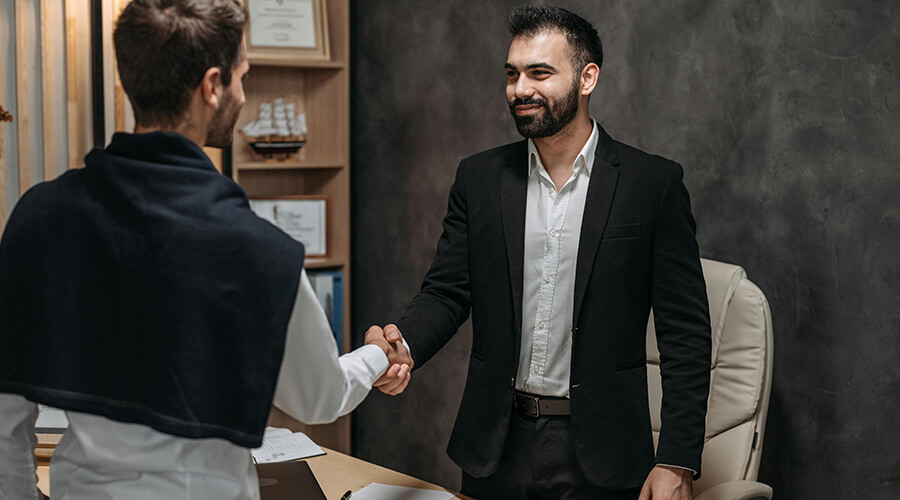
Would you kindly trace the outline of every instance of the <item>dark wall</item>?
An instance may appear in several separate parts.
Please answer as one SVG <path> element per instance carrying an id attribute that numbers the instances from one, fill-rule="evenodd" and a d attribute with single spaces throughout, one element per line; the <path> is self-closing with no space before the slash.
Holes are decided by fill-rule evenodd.
<path id="1" fill-rule="evenodd" d="M 900 362 L 900 16 L 900 3 L 893 1 L 811 0 L 560 1 L 593 22 L 604 39 L 606 57 L 591 112 L 614 138 L 683 163 L 697 222 L 702 256 L 743 265 L 769 298 L 775 326 L 775 375 L 760 479 L 774 486 L 777 499 L 900 498 Z M 367 325 L 394 321 L 417 289 L 432 257 L 455 168 L 462 157 L 518 138 L 504 102 L 504 64 L 509 41 L 504 22 L 510 8 L 520 2 L 362 0 L 353 4 L 353 57 L 354 321 L 358 344 Z M 444 454 L 464 381 L 471 331 L 468 324 L 436 358 L 416 373 L 408 391 L 395 399 L 374 392 L 355 414 L 354 441 L 358 456 L 451 487 L 459 487 L 459 471 Z"/>

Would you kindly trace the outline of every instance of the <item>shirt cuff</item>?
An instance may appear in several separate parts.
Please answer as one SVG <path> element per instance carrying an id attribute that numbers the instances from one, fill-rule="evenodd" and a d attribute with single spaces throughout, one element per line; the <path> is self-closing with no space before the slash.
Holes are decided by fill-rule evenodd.
<path id="1" fill-rule="evenodd" d="M 669 464 L 659 463 L 656 464 L 656 466 L 662 466 L 681 469 L 691 471 L 692 473 L 692 477 L 695 478 L 698 476 L 698 471 L 695 471 L 694 469 L 682 466 Z"/>
<path id="2" fill-rule="evenodd" d="M 411 349 L 405 338 L 406 337 L 401 337 L 401 341 L 402 345 L 406 348 L 409 354 L 410 360 L 414 361 L 412 362 L 414 363 L 415 362 L 412 358 L 411 352 L 412 353 Z"/>
<path id="3" fill-rule="evenodd" d="M 389 366 L 388 359 L 383 350 L 379 347 L 375 345 L 364 345 L 349 353 L 340 356 L 342 364 L 347 364 L 358 367 L 366 373 L 368 380 L 367 386 L 371 388 L 372 384 L 385 373 Z"/>

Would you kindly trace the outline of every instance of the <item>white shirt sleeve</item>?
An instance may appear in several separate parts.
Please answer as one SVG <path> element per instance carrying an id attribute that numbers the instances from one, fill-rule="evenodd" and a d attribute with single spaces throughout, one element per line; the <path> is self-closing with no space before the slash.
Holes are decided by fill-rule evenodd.
<path id="1" fill-rule="evenodd" d="M 328 423 L 352 411 L 366 397 L 374 382 L 388 369 L 388 360 L 381 348 L 371 345 L 363 346 L 349 353 L 339 357 L 332 331 L 325 314 L 318 302 L 305 271 L 303 269 L 292 315 L 289 321 L 284 355 L 276 387 L 274 401 L 275 406 L 306 424 Z"/>
<path id="2" fill-rule="evenodd" d="M 36 468 L 37 464 L 34 452 L 36 441 L 34 426 L 38 410 L 37 404 L 30 401 L 20 395 L 0 393 L 0 499 L 12 499 L 35 500 L 43 498 L 37 487 Z"/>

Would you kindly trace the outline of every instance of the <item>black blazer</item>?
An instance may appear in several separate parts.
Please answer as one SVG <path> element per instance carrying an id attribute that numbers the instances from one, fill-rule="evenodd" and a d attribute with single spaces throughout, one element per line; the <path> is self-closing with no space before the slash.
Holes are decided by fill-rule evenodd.
<path id="1" fill-rule="evenodd" d="M 601 129 L 586 200 L 576 266 L 570 389 L 572 431 L 577 459 L 588 480 L 603 488 L 616 489 L 640 486 L 655 463 L 681 466 L 700 471 L 710 371 L 710 328 L 707 298 L 688 193 L 682 182 L 682 169 L 678 164 L 614 141 Z M 486 151 L 463 160 L 458 169 L 435 258 L 421 288 L 397 324 L 409 343 L 417 366 L 421 366 L 448 342 L 471 311 L 474 334 L 466 385 L 448 450 L 449 456 L 470 475 L 483 478 L 496 470 L 509 427 L 521 338 L 524 240 L 527 175 L 527 143 L 523 141 Z M 662 427 L 655 461 L 649 411 L 646 365 L 646 325 L 653 306 L 663 381 Z"/>

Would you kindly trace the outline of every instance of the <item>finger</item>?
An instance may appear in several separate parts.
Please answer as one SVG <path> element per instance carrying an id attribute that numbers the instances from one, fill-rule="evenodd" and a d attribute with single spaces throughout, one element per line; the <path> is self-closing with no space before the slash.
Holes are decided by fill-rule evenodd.
<path id="1" fill-rule="evenodd" d="M 393 378 L 385 379 L 382 384 L 377 388 L 384 393 L 389 395 L 393 395 L 392 392 L 399 384 L 397 377 Z"/>
<path id="2" fill-rule="evenodd" d="M 394 387 L 390 389 L 388 393 L 391 395 L 397 395 L 403 392 L 408 384 L 410 380 L 410 373 L 408 368 L 405 364 L 398 376 L 397 384 Z"/>
<path id="3" fill-rule="evenodd" d="M 402 338 L 399 328 L 394 324 L 390 324 L 385 326 L 383 331 L 385 339 L 389 342 L 394 343 L 399 342 Z"/>
<path id="4" fill-rule="evenodd" d="M 401 366 L 399 364 L 395 364 L 390 366 L 386 372 L 378 379 L 373 383 L 373 387 L 381 387 L 389 383 L 394 380 L 397 376 L 400 370 Z"/>
<path id="5" fill-rule="evenodd" d="M 400 365 L 400 368 L 396 376 L 389 381 L 383 388 L 386 393 L 393 394 L 394 390 L 402 384 L 408 373 L 408 365 Z"/>
<path id="6" fill-rule="evenodd" d="M 398 387 L 393 390 L 391 394 L 394 395 L 398 395 L 403 392 L 404 392 L 408 385 L 411 379 L 411 375 L 412 374 L 408 373 L 407 374 L 403 381 Z"/>
<path id="7" fill-rule="evenodd" d="M 395 377 L 393 377 L 388 381 L 380 388 L 384 392 L 393 395 L 393 391 L 402 384 L 404 379 L 408 373 L 408 365 L 401 365 Z"/>
<path id="8" fill-rule="evenodd" d="M 365 334 L 365 339 L 366 343 L 370 343 L 371 341 L 383 336 L 384 334 L 382 328 L 376 325 L 371 325 Z"/>
<path id="9" fill-rule="evenodd" d="M 650 492 L 650 488 L 648 484 L 645 483 L 643 486 L 639 497 L 638 500 L 651 500 Z"/>

